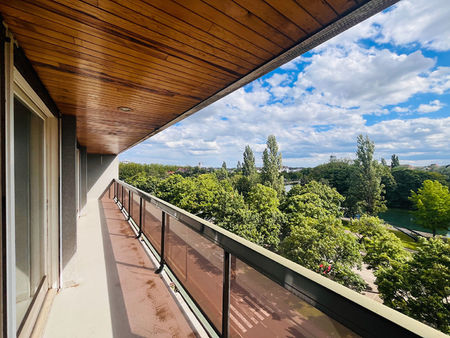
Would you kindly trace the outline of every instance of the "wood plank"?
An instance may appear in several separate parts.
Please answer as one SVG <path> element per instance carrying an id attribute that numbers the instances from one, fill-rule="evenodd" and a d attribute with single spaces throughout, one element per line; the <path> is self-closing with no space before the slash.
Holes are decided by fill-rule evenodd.
<path id="1" fill-rule="evenodd" d="M 188 4 L 182 0 L 174 0 L 180 5 L 194 12 L 208 20 L 214 22 L 214 25 L 210 28 L 209 32 L 214 35 L 216 31 L 221 32 L 227 30 L 239 36 L 247 41 L 252 42 L 264 49 L 273 55 L 279 54 L 282 50 L 282 48 L 260 34 L 249 29 L 240 23 L 236 21 L 200 0 L 190 0 Z"/>
<path id="2" fill-rule="evenodd" d="M 307 11 L 314 19 L 322 25 L 326 25 L 333 21 L 337 19 L 338 17 L 337 13 L 328 4 L 325 0 L 295 0 L 297 4 Z"/>
<path id="3" fill-rule="evenodd" d="M 248 10 L 233 1 L 226 1 L 204 0 L 203 1 L 230 17 L 252 30 L 268 38 L 282 48 L 287 48 L 292 46 L 296 42 L 265 22 Z"/>
<path id="4" fill-rule="evenodd" d="M 82 22 L 88 25 L 102 30 L 109 29 L 113 34 L 129 36 L 135 39 L 141 43 L 146 44 L 150 47 L 168 54 L 175 55 L 184 59 L 188 57 L 202 61 L 214 67 L 220 68 L 232 73 L 245 74 L 249 69 L 250 65 L 240 64 L 236 64 L 230 61 L 220 58 L 212 53 L 210 49 L 205 50 L 195 48 L 189 45 L 149 29 L 139 24 L 109 13 L 77 0 L 65 0 L 59 3 L 59 0 L 51 1 L 43 0 L 45 8 L 60 15 L 62 20 L 69 18 Z M 39 4 L 41 0 L 34 0 L 34 4 Z M 190 40 L 193 45 L 197 45 L 197 42 Z"/>
<path id="5" fill-rule="evenodd" d="M 357 5 L 355 1 L 353 0 L 326 0 L 327 3 L 340 15 L 344 14 L 345 13 L 356 6 Z"/>
<path id="6" fill-rule="evenodd" d="M 33 46 L 33 49 L 28 48 L 27 53 L 28 58 L 32 61 L 40 63 L 47 63 L 56 67 L 62 64 L 83 69 L 102 76 L 109 76 L 122 78 L 123 80 L 137 83 L 138 85 L 154 87 L 161 86 L 169 90 L 185 93 L 190 93 L 196 95 L 204 95 L 206 91 L 207 95 L 214 94 L 214 89 L 210 86 L 187 86 L 180 82 L 176 82 L 166 78 L 156 77 L 152 74 L 142 72 L 138 73 L 119 67 L 113 63 L 107 61 L 102 63 L 98 62 L 92 62 L 83 58 L 77 58 L 64 54 L 43 48 Z"/>
<path id="7" fill-rule="evenodd" d="M 287 18 L 294 23 L 306 33 L 310 34 L 316 31 L 321 28 L 321 24 L 293 0 L 285 0 L 281 1 L 275 0 L 264 0 L 269 4 Z"/>
<path id="8" fill-rule="evenodd" d="M 246 59 L 255 65 L 259 64 L 262 60 L 269 58 L 273 55 L 255 45 L 250 42 L 240 47 L 235 44 L 235 41 L 239 38 L 235 36 L 228 40 L 221 39 L 205 31 L 199 29 L 177 18 L 172 17 L 163 11 L 144 2 L 135 0 L 132 3 L 127 0 L 114 0 L 114 2 L 107 0 L 100 0 L 101 7 L 105 10 L 111 11 L 111 5 L 117 3 L 131 10 L 139 11 L 144 16 L 165 26 L 212 46 L 214 48 L 233 55 L 242 59 Z M 113 9 L 120 10 L 116 8 Z"/>
<path id="9" fill-rule="evenodd" d="M 284 34 L 294 41 L 298 41 L 306 36 L 305 32 L 295 24 L 282 15 L 272 7 L 268 4 L 262 0 L 233 0 L 238 4 L 260 18 L 268 24 Z"/>
<path id="10" fill-rule="evenodd" d="M 111 64 L 120 69 L 125 69 L 132 72 L 155 77 L 157 79 L 165 77 L 169 81 L 177 81 L 176 71 L 166 68 L 168 72 L 164 73 L 163 69 L 155 66 L 152 69 L 150 64 L 140 64 L 130 61 L 130 58 L 126 59 L 122 59 L 117 55 L 111 55 L 103 54 L 81 47 L 74 50 L 72 45 L 63 43 L 53 39 L 52 43 L 37 40 L 34 36 L 40 35 L 27 33 L 31 36 L 18 35 L 18 39 L 24 43 L 28 50 L 33 50 L 42 53 L 42 49 L 54 51 L 62 55 L 90 61 L 106 65 Z M 218 79 L 214 82 L 202 78 L 196 79 L 188 73 L 179 72 L 178 82 L 182 85 L 190 87 L 194 86 L 205 89 L 209 87 L 219 88 L 224 81 L 220 82 Z M 59 42 L 59 46 L 55 44 Z"/>
<path id="11" fill-rule="evenodd" d="M 44 17 L 36 16 L 35 6 L 27 3 L 18 5 L 14 1 L 12 4 L 22 7 L 21 11 L 0 3 L 0 11 L 5 7 L 12 15 L 16 14 L 20 19 L 8 16 L 8 21 L 22 23 L 24 30 L 37 30 L 39 26 L 49 31 L 43 33 L 54 37 L 55 32 L 68 35 L 71 39 L 67 40 L 63 39 L 64 41 L 73 43 L 75 38 L 79 38 L 87 40 L 94 38 L 94 37 L 106 40 L 114 45 L 121 44 L 119 47 L 114 47 L 114 49 L 123 53 L 123 56 L 132 55 L 148 62 L 153 62 L 159 65 L 171 67 L 180 71 L 180 67 L 173 63 L 167 62 L 169 55 L 158 52 L 153 49 L 136 44 L 115 35 L 88 26 L 82 23 L 69 19 L 64 19 L 68 22 L 66 26 L 60 24 L 61 17 L 51 12 L 46 12 Z M 201 73 L 200 76 L 211 74 L 211 68 L 206 64 L 202 64 L 201 67 L 195 67 L 182 59 L 184 67 L 193 69 Z M 233 75 L 226 73 L 221 70 L 214 69 L 217 77 L 225 79 L 232 79 Z M 33 24 L 32 26 L 26 24 L 24 20 Z M 98 46 L 102 46 L 102 40 Z M 133 52 L 129 50 L 133 48 Z M 171 60 L 176 59 L 171 57 Z"/>

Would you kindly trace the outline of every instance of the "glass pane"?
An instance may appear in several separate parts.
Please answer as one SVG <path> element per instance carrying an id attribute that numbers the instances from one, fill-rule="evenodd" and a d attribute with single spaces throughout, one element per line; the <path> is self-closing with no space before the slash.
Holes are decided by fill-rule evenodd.
<path id="1" fill-rule="evenodd" d="M 21 323 L 37 289 L 44 275 L 44 257 L 43 242 L 44 210 L 43 153 L 44 122 L 17 99 L 14 99 L 14 134 L 15 188 L 15 234 L 16 256 L 16 301 L 17 307 L 16 314 L 18 327 Z"/>
<path id="2" fill-rule="evenodd" d="M 124 210 L 129 211 L 128 208 L 128 190 L 125 188 L 123 188 L 123 202 Z"/>
<path id="3" fill-rule="evenodd" d="M 286 290 L 279 285 L 238 259 L 232 255 L 231 262 L 230 320 L 231 337 L 352 337 L 356 336 L 353 332 L 315 308 Z"/>
<path id="4" fill-rule="evenodd" d="M 167 216 L 166 233 L 166 261 L 178 279 L 210 320 L 219 332 L 221 332 L 223 271 L 223 250 L 194 231 L 174 218 Z"/>
<path id="5" fill-rule="evenodd" d="M 136 194 L 132 193 L 132 197 L 131 216 L 137 225 L 139 225 L 140 201 L 140 197 Z"/>
<path id="6" fill-rule="evenodd" d="M 161 246 L 161 230 L 162 224 L 161 219 L 162 215 L 162 211 L 147 201 L 143 201 L 144 214 L 143 215 L 143 224 L 142 228 L 144 233 L 158 253 L 160 254 Z"/>

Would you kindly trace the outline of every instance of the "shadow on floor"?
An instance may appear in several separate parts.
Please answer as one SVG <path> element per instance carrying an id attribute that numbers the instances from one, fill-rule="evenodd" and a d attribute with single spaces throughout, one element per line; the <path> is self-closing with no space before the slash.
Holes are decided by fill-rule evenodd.
<path id="1" fill-rule="evenodd" d="M 114 337 L 196 337 L 183 313 L 179 308 L 160 276 L 154 273 L 155 268 L 139 241 L 135 237 L 134 233 L 122 213 L 113 201 L 106 194 L 98 201 L 99 206 L 106 270 L 111 319 Z"/>

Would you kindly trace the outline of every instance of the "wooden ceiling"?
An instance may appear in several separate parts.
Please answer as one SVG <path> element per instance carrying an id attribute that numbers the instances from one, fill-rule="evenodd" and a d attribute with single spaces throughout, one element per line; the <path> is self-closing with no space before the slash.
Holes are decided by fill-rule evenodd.
<path id="1" fill-rule="evenodd" d="M 194 111 L 193 107 L 213 101 L 221 95 L 214 95 L 225 88 L 235 89 L 258 75 L 255 71 L 332 23 L 338 22 L 360 7 L 368 5 L 366 0 L 146 0 L 0 0 L 0 12 L 62 114 L 76 115 L 78 141 L 91 153 L 117 154 L 146 137 Z M 131 112 L 123 112 L 117 107 L 130 107 Z M 270 71 L 270 66 L 262 72 Z M 384 3 L 379 0 L 371 2 Z"/>

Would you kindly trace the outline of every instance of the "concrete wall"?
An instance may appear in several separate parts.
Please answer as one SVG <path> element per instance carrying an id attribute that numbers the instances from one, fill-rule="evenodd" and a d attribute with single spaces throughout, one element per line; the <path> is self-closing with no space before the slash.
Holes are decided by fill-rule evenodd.
<path id="1" fill-rule="evenodd" d="M 87 154 L 86 147 L 79 147 L 80 157 L 80 171 L 79 175 L 80 179 L 79 180 L 80 184 L 79 189 L 79 204 L 80 202 L 79 208 L 80 212 L 79 213 L 80 216 L 84 216 L 86 212 L 85 208 L 87 200 Z"/>
<path id="2" fill-rule="evenodd" d="M 103 193 L 113 178 L 118 178 L 119 161 L 117 156 L 115 155 L 87 154 L 87 199 L 98 199 Z"/>
<path id="3" fill-rule="evenodd" d="M 76 152 L 76 116 L 63 115 L 62 120 L 62 158 L 61 162 L 62 178 L 62 194 L 61 198 L 62 202 L 62 266 L 64 268 L 76 252 L 77 244 L 77 222 L 76 187 Z"/>

